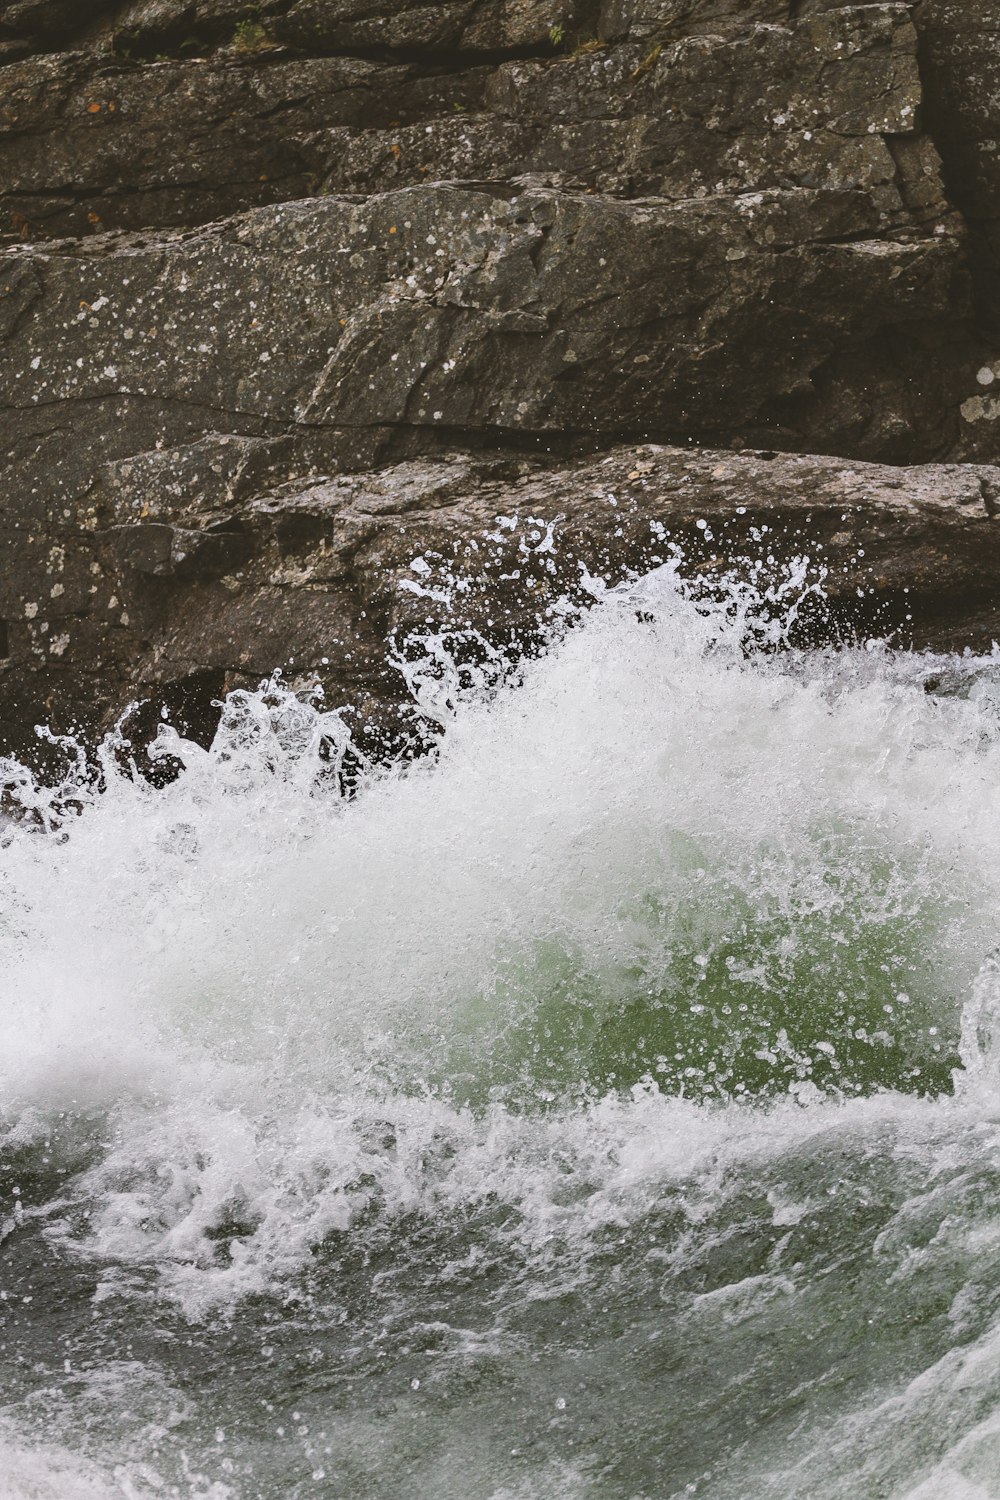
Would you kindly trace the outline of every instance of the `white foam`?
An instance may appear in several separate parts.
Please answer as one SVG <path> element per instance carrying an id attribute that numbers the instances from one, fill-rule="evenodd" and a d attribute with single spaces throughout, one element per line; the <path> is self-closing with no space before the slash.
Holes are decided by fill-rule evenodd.
<path id="1" fill-rule="evenodd" d="M 436 759 L 375 777 L 352 802 L 324 785 L 320 740 L 343 726 L 280 692 L 234 697 L 212 751 L 170 742 L 188 763 L 185 775 L 160 792 L 109 769 L 109 786 L 49 835 L 8 828 L 0 941 L 0 1097 L 13 1140 L 47 1139 L 66 1113 L 107 1111 L 106 1147 L 78 1190 L 93 1200 L 89 1235 L 71 1245 L 108 1260 L 160 1267 L 164 1287 L 194 1314 L 294 1273 L 320 1239 L 346 1228 L 373 1199 L 388 1212 L 494 1195 L 523 1207 L 526 1236 L 544 1238 L 567 1166 L 595 1183 L 590 1209 L 573 1211 L 578 1233 L 606 1212 L 622 1213 L 629 1181 L 639 1203 L 665 1170 L 696 1175 L 705 1150 L 747 1137 L 746 1106 L 713 1112 L 642 1085 L 633 1097 L 553 1099 L 546 1076 L 547 999 L 532 978 L 537 954 L 554 945 L 592 980 L 589 1003 L 614 1009 L 629 972 L 671 963 L 681 935 L 695 997 L 703 958 L 750 907 L 769 921 L 819 918 L 836 926 L 850 882 L 873 922 L 937 913 L 912 999 L 952 1026 L 993 937 L 1000 887 L 1000 744 L 993 679 L 947 701 L 922 692 L 927 665 L 873 651 L 829 657 L 744 660 L 739 629 L 693 607 L 664 572 L 634 592 L 608 596 L 586 625 L 524 671 L 520 687 L 462 701 Z M 776 1065 L 793 1057 L 798 1104 L 753 1127 L 763 1141 L 801 1132 L 801 1105 L 836 1111 L 809 1083 L 810 1067 L 775 1029 Z M 528 1036 L 543 1115 L 507 1109 L 499 1062 Z M 775 987 L 784 958 L 779 949 L 740 981 Z M 215 1230 L 230 1217 L 244 1225 L 221 1266 Z M 462 1072 L 478 1101 L 472 1109 L 448 1097 L 446 1079 Z M 835 1047 L 819 1034 L 809 1044 L 818 1066 Z"/>
<path id="2" fill-rule="evenodd" d="M 122 1500 L 123 1495 L 140 1500 L 153 1491 L 135 1489 L 129 1481 L 126 1488 L 69 1450 L 57 1448 L 27 1447 L 0 1437 L 0 1500 Z"/>

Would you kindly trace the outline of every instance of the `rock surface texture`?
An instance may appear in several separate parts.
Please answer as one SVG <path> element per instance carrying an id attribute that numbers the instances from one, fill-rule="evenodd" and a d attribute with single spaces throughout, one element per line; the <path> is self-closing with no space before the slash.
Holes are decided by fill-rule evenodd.
<path id="1" fill-rule="evenodd" d="M 291 678 L 324 679 L 330 702 L 350 704 L 360 725 L 399 725 L 400 676 L 385 664 L 386 642 L 429 624 L 527 643 L 558 596 L 578 594 L 581 569 L 618 579 L 684 545 L 690 567 L 710 575 L 742 558 L 807 552 L 826 567 L 830 630 L 861 616 L 920 644 L 987 646 L 1000 632 L 997 580 L 1000 424 L 1000 14 L 993 0 L 924 0 L 848 5 L 819 0 L 262 0 L 104 0 L 18 0 L 0 7 L 0 524 L 0 727 L 7 747 L 23 754 L 37 722 L 98 732 L 134 697 L 207 735 L 219 693 L 283 668 Z M 442 571 L 463 578 L 461 621 L 449 589 L 424 577 Z"/>

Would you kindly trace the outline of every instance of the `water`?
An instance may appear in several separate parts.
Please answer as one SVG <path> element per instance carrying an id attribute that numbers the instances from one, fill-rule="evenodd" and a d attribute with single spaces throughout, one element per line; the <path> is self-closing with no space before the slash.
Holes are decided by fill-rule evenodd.
<path id="1" fill-rule="evenodd" d="M 424 709 L 450 721 L 437 753 L 411 765 L 357 771 L 339 718 L 274 686 L 231 698 L 212 750 L 162 738 L 187 769 L 159 790 L 106 763 L 103 792 L 78 768 L 48 791 L 8 765 L 8 799 L 30 811 L 3 828 L 0 871 L 0 1497 L 143 1497 L 492 1500 L 793 1500 L 981 1500 L 1000 1491 L 1000 662 L 858 650 L 747 652 L 746 599 L 715 610 L 694 605 L 664 568 L 639 587 L 607 594 L 585 623 L 513 676 L 458 692 L 418 665 L 407 670 Z"/>

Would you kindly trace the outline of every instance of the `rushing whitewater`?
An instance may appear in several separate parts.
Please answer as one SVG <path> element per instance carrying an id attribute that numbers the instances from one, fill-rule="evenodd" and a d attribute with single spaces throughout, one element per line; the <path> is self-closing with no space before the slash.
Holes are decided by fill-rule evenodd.
<path id="1" fill-rule="evenodd" d="M 463 692 L 410 665 L 418 712 L 449 721 L 435 753 L 413 763 L 344 772 L 350 741 L 340 716 L 273 684 L 229 699 L 210 750 L 160 734 L 184 771 L 159 790 L 127 771 L 121 744 L 105 751 L 100 787 L 68 745 L 66 781 L 48 790 L 8 764 L 0 918 L 0 1493 L 6 1500 L 164 1496 L 606 1500 L 1000 1496 L 1000 660 L 896 655 L 878 645 L 832 653 L 747 649 L 746 604 L 697 605 L 665 570 L 604 600 L 538 660 Z"/>

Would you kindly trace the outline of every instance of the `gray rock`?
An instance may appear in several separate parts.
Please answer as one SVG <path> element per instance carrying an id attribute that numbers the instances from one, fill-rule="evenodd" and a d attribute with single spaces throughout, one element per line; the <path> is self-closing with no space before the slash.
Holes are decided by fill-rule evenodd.
<path id="1" fill-rule="evenodd" d="M 288 11 L 273 22 L 275 36 L 303 48 L 465 49 L 469 51 L 548 45 L 554 27 L 570 31 L 595 8 L 585 0 L 496 0 L 486 7 L 477 0 L 449 0 L 431 5 L 424 0 L 321 0 L 295 0 Z"/>
<path id="2" fill-rule="evenodd" d="M 926 85 L 928 122 L 947 163 L 950 192 L 975 230 L 974 259 L 982 297 L 994 324 L 1000 320 L 1000 164 L 996 147 L 1000 131 L 1000 12 L 991 0 L 924 0 L 913 8 L 922 39 L 922 56 Z"/>
<path id="3" fill-rule="evenodd" d="M 366 192 L 434 179 L 507 179 L 529 173 L 611 194 L 689 197 L 773 188 L 852 189 L 869 194 L 877 233 L 909 232 L 953 219 L 940 182 L 936 154 L 919 127 L 921 95 L 915 31 L 904 5 L 849 7 L 786 27 L 752 25 L 737 36 L 690 38 L 650 50 L 644 43 L 585 50 L 570 56 L 428 73 L 414 62 L 403 66 L 345 57 L 298 59 L 217 54 L 214 58 L 135 65 L 79 54 L 29 60 L 6 70 L 7 113 L 0 120 L 0 202 L 18 239 L 96 230 L 198 222 L 261 202 L 287 199 L 312 190 Z"/>
<path id="4" fill-rule="evenodd" d="M 233 54 L 210 61 L 174 60 L 140 65 L 75 53 L 32 58 L 4 69 L 6 111 L 0 114 L 0 201 L 15 239 L 88 234 L 112 229 L 202 222 L 259 203 L 304 196 L 317 184 L 315 153 L 308 143 L 318 128 L 403 127 L 431 112 L 475 104 L 483 93 L 483 71 L 455 79 L 427 79 L 414 67 L 390 67 L 353 58 L 305 59 L 262 67 L 252 58 Z"/>
<path id="5" fill-rule="evenodd" d="M 358 202 L 328 197 L 262 209 L 196 233 L 101 239 L 8 250 L 0 277 L 0 326 L 8 326 L 0 375 L 0 426 L 17 446 L 16 469 L 41 514 L 84 503 L 97 466 L 120 453 L 122 403 L 144 412 L 145 448 L 201 429 L 262 435 L 323 430 L 371 462 L 366 436 L 388 430 L 436 446 L 441 432 L 488 444 L 511 434 L 552 442 L 640 437 L 734 435 L 786 447 L 817 446 L 893 454 L 896 421 L 912 450 L 940 445 L 932 367 L 924 350 L 906 342 L 913 326 L 959 318 L 964 308 L 959 241 L 947 233 L 896 241 L 877 237 L 867 195 L 852 190 L 775 192 L 688 200 L 629 202 L 525 188 L 440 186 L 395 191 Z M 910 388 L 911 408 L 870 413 L 867 439 L 845 432 L 837 388 L 820 390 L 821 376 L 836 359 L 847 360 L 839 391 L 851 395 L 854 356 L 870 368 L 872 338 L 882 339 Z M 932 397 L 921 411 L 917 377 Z M 57 433 L 58 462 L 46 434 Z"/>
<path id="6" fill-rule="evenodd" d="M 205 735 L 217 694 L 279 667 L 320 675 L 371 731 L 405 729 L 398 678 L 385 663 L 386 640 L 439 616 L 412 563 L 466 572 L 469 627 L 527 649 L 556 590 L 574 599 L 580 563 L 613 579 L 654 561 L 668 531 L 710 581 L 764 534 L 833 560 L 820 636 L 879 621 L 924 643 L 984 644 L 996 630 L 993 581 L 999 398 L 1000 179 L 996 165 L 997 19 L 986 0 L 841 5 L 824 0 L 460 0 L 438 5 L 362 0 L 265 0 L 251 12 L 235 0 L 121 0 L 84 8 L 54 0 L 12 0 L 0 15 L 0 481 L 0 529 L 8 565 L 0 585 L 0 708 L 9 745 L 23 748 L 37 719 L 102 727 L 133 694 L 167 708 Z M 560 561 L 538 549 L 559 514 Z M 974 464 L 890 469 L 945 458 Z"/>
<path id="7" fill-rule="evenodd" d="M 361 741 L 417 733 L 401 677 L 386 661 L 387 647 L 429 630 L 450 630 L 457 653 L 470 632 L 514 654 L 532 649 L 551 625 L 553 606 L 579 610 L 593 597 L 580 580 L 594 574 L 613 584 L 682 553 L 685 570 L 711 589 L 729 571 L 773 582 L 791 557 L 811 556 L 813 583 L 823 577 L 824 597 L 799 626 L 803 643 L 873 628 L 904 644 L 988 646 L 1000 632 L 1000 607 L 995 582 L 1000 561 L 1000 468 L 966 465 L 893 468 L 810 457 L 645 446 L 615 449 L 603 457 L 554 465 L 513 455 L 488 457 L 457 453 L 406 462 L 372 473 L 260 486 L 276 460 L 265 441 L 214 436 L 109 466 L 98 487 L 92 515 L 22 542 L 0 588 L 9 657 L 0 667 L 0 713 L 8 743 L 23 752 L 35 721 L 96 730 L 112 721 L 133 697 L 146 701 L 130 720 L 136 744 L 153 735 L 162 704 L 191 732 L 210 734 L 214 700 L 228 688 L 255 684 L 280 667 L 291 683 L 321 682 L 332 705 L 348 708 Z"/>

